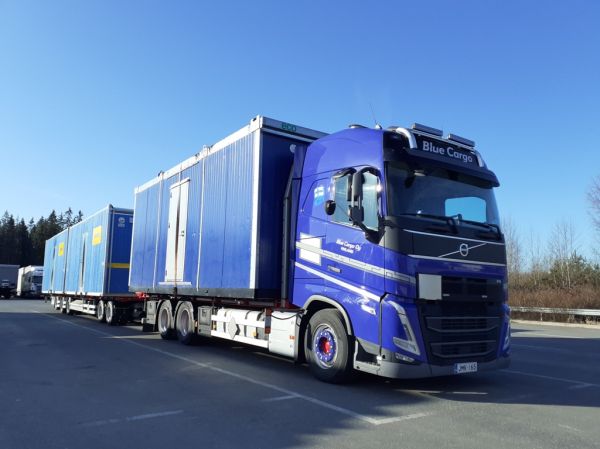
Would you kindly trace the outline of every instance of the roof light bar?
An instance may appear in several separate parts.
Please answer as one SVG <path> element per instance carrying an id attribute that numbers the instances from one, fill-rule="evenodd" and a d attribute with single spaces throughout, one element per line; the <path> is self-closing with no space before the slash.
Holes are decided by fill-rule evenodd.
<path id="1" fill-rule="evenodd" d="M 348 127 L 351 129 L 363 128 L 367 128 L 366 126 L 359 124 L 350 124 Z"/>
<path id="2" fill-rule="evenodd" d="M 447 139 L 455 142 L 463 144 L 470 147 L 475 147 L 475 142 L 469 139 L 464 138 L 454 134 L 449 133 L 451 134 L 448 134 Z"/>
<path id="3" fill-rule="evenodd" d="M 441 137 L 443 136 L 443 131 L 438 129 L 426 126 L 418 123 L 414 123 L 412 126 L 412 129 L 418 131 L 424 132 L 430 134 Z"/>

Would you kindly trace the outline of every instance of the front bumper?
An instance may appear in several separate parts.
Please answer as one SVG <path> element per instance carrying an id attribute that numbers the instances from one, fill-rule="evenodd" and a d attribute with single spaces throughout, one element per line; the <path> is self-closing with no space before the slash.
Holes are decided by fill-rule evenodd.
<path id="1" fill-rule="evenodd" d="M 399 379 L 410 379 L 436 377 L 457 375 L 454 371 L 454 365 L 434 365 L 427 363 L 412 364 L 382 360 L 377 364 L 355 362 L 355 368 L 359 371 L 368 372 L 372 374 L 388 378 Z M 510 356 L 504 356 L 492 361 L 478 363 L 478 367 L 477 372 L 485 371 L 489 371 L 507 368 L 510 366 Z"/>
<path id="2" fill-rule="evenodd" d="M 438 377 L 442 376 L 457 375 L 454 371 L 454 365 L 446 365 L 442 366 L 425 363 L 414 365 L 393 362 L 381 361 L 380 368 L 378 375 L 390 378 L 415 378 Z M 495 360 L 488 362 L 479 362 L 477 372 L 494 370 L 508 368 L 510 365 L 510 357 L 501 357 Z"/>

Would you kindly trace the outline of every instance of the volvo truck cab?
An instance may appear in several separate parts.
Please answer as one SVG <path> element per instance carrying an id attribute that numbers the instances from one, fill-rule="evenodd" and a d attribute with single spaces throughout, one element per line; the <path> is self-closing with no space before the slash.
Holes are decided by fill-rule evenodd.
<path id="1" fill-rule="evenodd" d="M 506 367 L 509 363 L 510 324 L 507 291 L 506 253 L 494 193 L 499 184 L 495 174 L 488 169 L 472 141 L 451 134 L 444 138 L 440 130 L 416 124 L 410 129 L 395 127 L 384 130 L 355 126 L 315 141 L 304 154 L 295 154 L 293 187 L 298 198 L 291 284 L 293 303 L 313 316 L 303 331 L 303 345 L 311 366 L 318 377 L 335 381 L 354 369 L 393 378 L 423 377 L 456 374 Z"/>

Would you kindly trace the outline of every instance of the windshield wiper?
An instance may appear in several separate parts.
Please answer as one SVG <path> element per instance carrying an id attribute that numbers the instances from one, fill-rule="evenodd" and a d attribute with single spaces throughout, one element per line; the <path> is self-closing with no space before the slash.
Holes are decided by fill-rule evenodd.
<path id="1" fill-rule="evenodd" d="M 448 216 L 432 214 L 418 213 L 404 213 L 398 215 L 403 216 L 407 216 L 420 217 L 434 219 L 443 221 L 450 226 L 453 232 L 456 233 L 458 232 L 457 225 L 457 217 L 453 216 Z"/>
<path id="2" fill-rule="evenodd" d="M 462 222 L 477 226 L 483 227 L 491 231 L 494 231 L 497 236 L 500 237 L 501 233 L 500 229 L 498 225 L 485 222 L 481 222 L 472 220 L 464 219 L 463 220 L 462 215 L 459 219 L 459 222 Z"/>

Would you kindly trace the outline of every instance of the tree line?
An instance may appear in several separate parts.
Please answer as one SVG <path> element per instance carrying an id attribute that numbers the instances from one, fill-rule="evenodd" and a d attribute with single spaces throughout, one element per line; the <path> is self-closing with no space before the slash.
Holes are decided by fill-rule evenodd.
<path id="1" fill-rule="evenodd" d="M 509 219 L 504 220 L 502 226 L 505 238 L 507 254 L 507 264 L 509 275 L 509 300 L 512 305 L 520 306 L 600 309 L 600 265 L 597 261 L 600 254 L 600 175 L 593 182 L 587 193 L 588 209 L 597 240 L 595 247 L 588 250 L 588 259 L 580 253 L 575 225 L 567 220 L 555 224 L 547 241 L 542 241 L 539 236 L 533 232 L 525 239 L 521 237 L 513 221 Z"/>
<path id="2" fill-rule="evenodd" d="M 84 218 L 81 210 L 76 214 L 69 208 L 58 215 L 54 209 L 47 217 L 40 217 L 36 222 L 32 217 L 27 224 L 23 218 L 16 217 L 6 211 L 0 219 L 0 264 L 12 264 L 21 266 L 36 265 L 43 265 L 45 244 L 46 240 L 70 226 L 79 222 Z"/>

